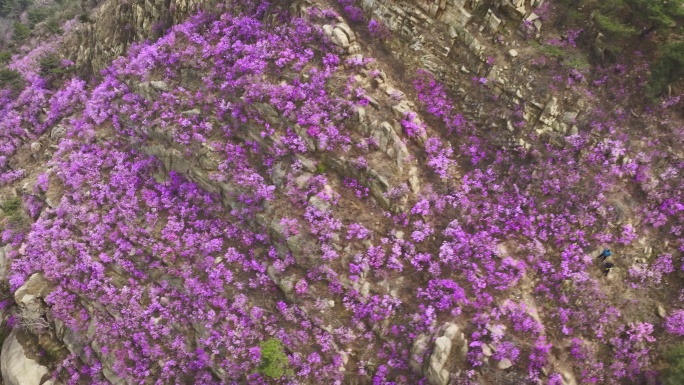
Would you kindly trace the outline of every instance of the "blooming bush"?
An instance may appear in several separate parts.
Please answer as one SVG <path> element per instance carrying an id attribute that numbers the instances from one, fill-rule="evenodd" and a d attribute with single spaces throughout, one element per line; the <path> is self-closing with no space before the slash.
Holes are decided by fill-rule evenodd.
<path id="1" fill-rule="evenodd" d="M 675 335 L 680 336 L 684 336 L 684 310 L 674 310 L 671 315 L 666 318 L 665 323 L 665 327 L 668 332 Z"/>

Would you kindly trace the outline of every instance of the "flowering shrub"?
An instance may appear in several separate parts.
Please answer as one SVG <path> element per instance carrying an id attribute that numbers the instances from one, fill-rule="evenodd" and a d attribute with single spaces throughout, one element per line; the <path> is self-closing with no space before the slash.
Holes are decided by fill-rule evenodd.
<path id="1" fill-rule="evenodd" d="M 675 335 L 680 336 L 684 336 L 684 310 L 674 310 L 671 315 L 666 318 L 665 323 L 665 327 L 668 332 Z"/>
<path id="2" fill-rule="evenodd" d="M 368 30 L 372 36 L 380 40 L 386 40 L 391 37 L 391 31 L 384 23 L 373 18 L 369 21 L 368 26 Z"/>

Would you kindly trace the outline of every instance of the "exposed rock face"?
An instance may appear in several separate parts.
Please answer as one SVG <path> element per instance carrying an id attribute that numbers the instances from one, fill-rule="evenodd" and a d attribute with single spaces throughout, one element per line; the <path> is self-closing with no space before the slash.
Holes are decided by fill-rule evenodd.
<path id="1" fill-rule="evenodd" d="M 7 252 L 9 249 L 9 245 L 2 247 L 0 247 L 0 279 L 3 280 L 3 281 L 7 279 L 8 271 L 9 267 L 9 263 L 7 259 Z"/>
<path id="2" fill-rule="evenodd" d="M 28 306 L 49 293 L 51 289 L 51 284 L 39 273 L 35 273 L 20 287 L 16 291 L 14 295 L 16 303 Z"/>
<path id="3" fill-rule="evenodd" d="M 47 378 L 48 368 L 37 363 L 38 362 L 26 356 L 26 352 L 24 348 L 17 338 L 17 331 L 12 331 L 8 337 L 4 340 L 0 354 L 0 368 L 5 385 L 31 385 L 52 384 L 52 381 L 43 381 L 44 377 Z"/>
<path id="4" fill-rule="evenodd" d="M 448 385 L 450 374 L 444 367 L 451 351 L 452 344 L 450 339 L 443 336 L 438 338 L 435 342 L 432 355 L 430 357 L 429 366 L 425 376 L 432 385 Z"/>
<path id="5" fill-rule="evenodd" d="M 396 36 L 403 36 L 403 41 L 393 47 L 396 52 L 416 51 L 415 55 L 399 55 L 402 61 L 427 69 L 463 97 L 465 110 L 482 118 L 483 124 L 496 127 L 508 125 L 513 137 L 507 138 L 507 133 L 500 133 L 498 139 L 502 146 L 530 148 L 524 133 L 494 116 L 485 116 L 485 103 L 481 101 L 470 101 L 472 85 L 465 81 L 463 74 L 471 74 L 487 81 L 487 85 L 498 96 L 497 103 L 514 109 L 522 104 L 524 120 L 531 123 L 538 135 L 547 132 L 558 135 L 561 141 L 564 136 L 577 134 L 577 128 L 571 124 L 562 124 L 556 120 L 565 108 L 576 108 L 573 100 L 560 101 L 552 99 L 551 95 L 546 96 L 546 100 L 535 100 L 538 90 L 529 84 L 529 69 L 525 66 L 516 66 L 512 64 L 522 54 L 516 49 L 507 49 L 511 67 L 504 63 L 488 64 L 488 58 L 497 52 L 486 48 L 485 39 L 492 39 L 504 25 L 514 24 L 522 31 L 532 27 L 532 36 L 539 33 L 541 22 L 534 10 L 542 5 L 544 1 L 497 0 L 481 20 L 473 19 L 471 15 L 477 8 L 488 6 L 476 0 L 436 1 L 424 0 L 413 2 L 404 2 L 396 0 L 366 0 L 362 3 L 365 11 L 388 26 Z M 479 33 L 470 28 L 475 23 L 480 26 Z"/>
<path id="6" fill-rule="evenodd" d="M 463 332 L 461 332 L 459 327 L 453 323 L 446 323 L 440 328 L 432 345 L 429 356 L 426 355 L 430 348 L 429 344 L 430 337 L 424 334 L 417 337 L 412 346 L 410 365 L 412 370 L 417 373 L 424 375 L 431 385 L 448 385 L 451 376 L 450 369 L 458 374 L 460 370 L 459 366 L 453 367 L 446 367 L 447 362 L 453 354 L 455 363 L 465 362 L 465 358 L 468 351 L 468 345 Z"/>
<path id="7" fill-rule="evenodd" d="M 112 60 L 124 54 L 131 43 L 160 35 L 165 29 L 197 11 L 199 6 L 204 0 L 132 0 L 128 1 L 103 1 L 91 14 L 92 23 L 82 23 L 77 25 L 65 42 L 64 46 L 68 56 L 79 68 L 96 72 L 110 64 Z"/>

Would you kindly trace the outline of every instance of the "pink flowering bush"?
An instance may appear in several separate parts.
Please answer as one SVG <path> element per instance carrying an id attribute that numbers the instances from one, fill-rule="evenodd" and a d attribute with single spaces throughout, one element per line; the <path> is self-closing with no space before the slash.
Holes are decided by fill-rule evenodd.
<path id="1" fill-rule="evenodd" d="M 680 336 L 684 336 L 684 310 L 675 310 L 666 318 L 665 323 L 665 327 L 668 332 L 674 335 Z"/>

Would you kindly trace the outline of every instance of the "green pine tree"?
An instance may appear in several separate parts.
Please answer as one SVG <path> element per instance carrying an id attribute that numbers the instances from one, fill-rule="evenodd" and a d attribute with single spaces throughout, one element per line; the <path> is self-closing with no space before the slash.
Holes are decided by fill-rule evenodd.
<path id="1" fill-rule="evenodd" d="M 261 354 L 261 361 L 257 369 L 257 372 L 272 378 L 280 378 L 286 375 L 291 375 L 292 371 L 289 367 L 289 360 L 284 351 L 284 347 L 281 341 L 276 338 L 270 338 L 260 344 Z"/>

